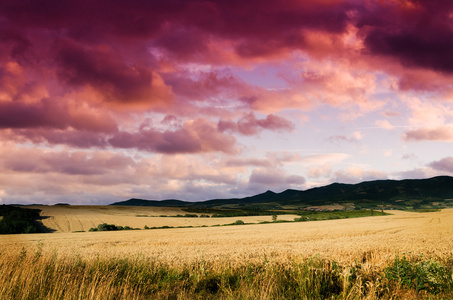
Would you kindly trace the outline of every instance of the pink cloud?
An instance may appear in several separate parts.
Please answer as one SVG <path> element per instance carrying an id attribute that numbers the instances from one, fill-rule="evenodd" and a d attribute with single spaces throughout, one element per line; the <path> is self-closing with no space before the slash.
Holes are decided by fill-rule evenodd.
<path id="1" fill-rule="evenodd" d="M 309 167 L 309 176 L 313 178 L 325 177 L 329 177 L 332 171 L 332 167 L 331 165 L 326 163 L 320 166 L 317 166 Z"/>
<path id="2" fill-rule="evenodd" d="M 93 147 L 106 148 L 108 145 L 105 134 L 91 131 L 79 131 L 71 129 L 65 130 L 36 128 L 34 129 L 17 129 L 13 131 L 7 131 L 2 134 L 5 140 L 10 140 L 19 143 L 25 143 L 30 142 L 36 144 L 42 144 L 50 146 L 59 145 L 66 145 L 78 148 L 91 148 Z"/>
<path id="3" fill-rule="evenodd" d="M 444 125 L 446 126 L 442 126 L 434 128 L 426 128 L 416 129 L 408 131 L 403 135 L 403 139 L 407 141 L 418 141 L 422 140 L 437 141 L 445 141 L 449 142 L 453 141 L 453 126 L 449 125 Z"/>
<path id="4" fill-rule="evenodd" d="M 219 95 L 235 93 L 236 90 L 240 89 L 246 84 L 236 77 L 228 70 L 216 70 L 207 72 L 201 71 L 196 72 L 194 71 L 190 72 L 184 71 L 166 74 L 164 77 L 166 81 L 171 85 L 174 93 L 189 100 L 202 101 Z"/>
<path id="5" fill-rule="evenodd" d="M 305 178 L 301 176 L 297 175 L 288 175 L 284 174 L 282 170 L 267 170 L 255 169 L 250 176 L 249 181 L 252 184 L 264 185 L 269 186 L 274 186 L 296 184 L 301 185 L 305 183 Z"/>
<path id="6" fill-rule="evenodd" d="M 66 108 L 58 104 L 60 103 L 54 103 L 49 99 L 43 99 L 38 103 L 29 105 L 22 102 L 0 102 L 0 128 L 19 128 L 42 127 L 58 128 L 63 129 L 69 127 L 69 116 Z"/>
<path id="7" fill-rule="evenodd" d="M 143 150 L 149 152 L 173 154 L 180 153 L 201 153 L 212 152 L 237 153 L 236 142 L 235 138 L 229 135 L 224 134 L 218 130 L 216 124 L 207 120 L 199 118 L 191 121 L 186 121 L 183 125 L 174 129 L 157 129 L 150 124 L 150 126 L 141 127 L 138 131 L 126 131 L 100 132 L 82 130 L 66 129 L 65 130 L 57 129 L 31 128 L 19 129 L 3 132 L 2 136 L 6 139 L 21 143 L 26 142 L 32 142 L 37 144 L 44 143 L 50 145 L 57 145 L 62 144 L 78 148 L 111 148 L 134 149 Z"/>
<path id="8" fill-rule="evenodd" d="M 288 1 L 283 4 L 267 0 L 244 3 L 240 1 L 220 2 L 177 1 L 170 3 L 162 3 L 154 1 L 135 1 L 126 5 L 101 1 L 94 4 L 87 1 L 66 1 L 64 5 L 50 1 L 43 3 L 20 3 L 13 1 L 4 1 L 1 8 L 10 30 L 16 28 L 23 32 L 36 28 L 58 31 L 73 39 L 90 43 L 102 40 L 120 39 L 133 43 L 153 38 L 153 45 L 161 48 L 173 58 L 184 60 L 193 60 L 201 56 L 207 56 L 208 44 L 213 37 L 234 41 L 234 51 L 239 55 L 245 57 L 260 57 L 272 55 L 281 49 L 300 49 L 304 47 L 303 29 L 314 29 L 327 32 L 340 33 L 346 28 L 349 20 L 347 11 L 355 6 L 345 1 Z"/>
<path id="9" fill-rule="evenodd" d="M 119 132 L 109 139 L 109 142 L 112 146 L 120 148 L 134 148 L 151 152 L 168 153 L 193 153 L 218 151 L 228 153 L 235 153 L 235 139 L 231 136 L 225 135 L 218 131 L 214 124 L 200 118 L 192 121 L 187 121 L 184 126 L 173 131 L 167 130 L 162 132 L 155 129 L 142 129 L 138 132 L 133 133 L 125 132 Z"/>
<path id="10" fill-rule="evenodd" d="M 158 74 L 154 73 L 148 68 L 138 65 L 127 65 L 124 58 L 120 57 L 118 52 L 112 50 L 109 46 L 91 47 L 87 47 L 71 42 L 60 42 L 61 44 L 57 52 L 58 72 L 59 79 L 74 88 L 88 86 L 98 91 L 105 102 L 112 102 L 118 104 L 140 105 L 140 107 L 166 106 L 170 105 L 173 99 L 171 88 L 167 87 Z"/>
<path id="11" fill-rule="evenodd" d="M 316 137 L 317 117 L 326 117 L 322 130 L 329 130 L 336 118 L 348 127 L 377 126 L 391 130 L 396 123 L 413 127 L 402 136 L 405 141 L 453 141 L 453 130 L 449 124 L 453 115 L 448 104 L 452 97 L 453 64 L 451 58 L 453 46 L 452 5 L 447 1 L 415 1 L 295 0 L 205 1 L 189 0 L 159 1 L 137 0 L 126 4 L 120 1 L 55 0 L 33 1 L 0 0 L 0 136 L 3 143 L 15 143 L 34 147 L 36 151 L 17 150 L 0 164 L 7 167 L 0 172 L 1 190 L 8 188 L 6 195 L 27 193 L 36 196 L 41 185 L 44 193 L 77 193 L 91 184 L 95 195 L 109 194 L 106 185 L 125 184 L 129 190 L 115 189 L 115 195 L 146 194 L 150 184 L 139 179 L 146 178 L 165 195 L 188 190 L 195 198 L 197 192 L 214 191 L 206 182 L 233 185 L 243 179 L 241 188 L 228 186 L 227 190 L 261 190 L 275 181 L 273 188 L 302 185 L 305 178 L 282 171 L 289 164 L 305 164 L 303 171 L 312 176 L 353 181 L 385 177 L 385 173 L 361 168 L 353 168 L 333 173 L 341 161 L 355 157 L 339 153 L 302 156 L 293 152 L 267 153 L 257 157 L 232 157 L 249 148 L 239 144 L 264 131 L 289 132 L 296 129 L 297 114 L 304 113 L 313 123 L 305 122 L 307 136 Z M 330 141 L 351 142 L 361 140 L 361 134 L 333 135 Z M 305 140 L 304 151 L 317 151 L 316 141 Z M 126 152 L 153 158 L 149 159 L 113 155 Z M 290 142 L 288 147 L 300 148 L 300 136 Z M 419 98 L 407 99 L 412 91 L 417 91 Z M 246 182 L 250 167 L 258 167 Z M 374 117 L 380 114 L 389 119 L 376 121 Z M 445 160 L 429 169 L 448 165 Z M 373 131 L 367 131 L 367 142 L 372 139 Z M 36 150 L 45 148 L 48 154 Z M 33 182 L 28 188 L 23 182 Z M 14 193 L 9 186 L 18 187 Z M 104 156 L 96 152 L 110 152 Z"/>
<path id="12" fill-rule="evenodd" d="M 453 173 L 453 157 L 446 157 L 438 161 L 434 161 L 429 164 L 429 166 L 436 170 L 441 171 L 452 173 Z"/>
<path id="13" fill-rule="evenodd" d="M 218 129 L 222 132 L 228 131 L 231 132 L 237 132 L 243 135 L 255 135 L 259 133 L 259 131 L 266 129 L 266 130 L 289 131 L 294 129 L 294 125 L 289 121 L 283 118 L 270 114 L 264 119 L 257 119 L 253 113 L 249 113 L 241 118 L 236 122 L 228 120 L 229 121 L 221 120 L 218 123 Z"/>
<path id="14" fill-rule="evenodd" d="M 104 151 L 102 152 L 98 151 L 89 153 L 80 151 L 68 152 L 70 151 L 53 151 L 25 148 L 9 148 L 6 157 L 3 158 L 4 172 L 12 171 L 22 173 L 58 173 L 70 175 L 100 175 L 115 172 L 124 171 L 130 167 L 135 167 L 135 163 L 131 158 L 121 154 L 116 154 Z"/>
<path id="15" fill-rule="evenodd" d="M 245 159 L 240 158 L 236 158 L 234 159 L 230 159 L 226 161 L 226 166 L 241 167 L 245 166 L 245 167 L 249 166 L 270 167 L 274 165 L 274 162 L 268 159 L 262 159 L 248 158 L 250 159 L 243 158 Z"/>
<path id="16" fill-rule="evenodd" d="M 401 112 L 389 110 L 387 110 L 382 113 L 382 115 L 385 117 L 397 117 L 401 115 Z"/>
<path id="17" fill-rule="evenodd" d="M 376 120 L 374 124 L 380 128 L 387 130 L 391 130 L 395 128 L 388 120 Z"/>
<path id="18" fill-rule="evenodd" d="M 360 131 L 356 131 L 352 133 L 351 136 L 339 135 L 332 136 L 328 138 L 328 141 L 331 142 L 342 142 L 355 143 L 361 140 L 362 138 L 362 134 Z"/>
<path id="19" fill-rule="evenodd" d="M 107 114 L 94 111 L 77 109 L 69 107 L 63 102 L 46 98 L 34 103 L 27 103 L 18 101 L 12 102 L 0 102 L 0 128 L 28 129 L 39 128 L 46 128 L 51 129 L 66 130 L 71 127 L 78 130 L 83 130 L 105 132 L 113 132 L 117 130 L 116 122 Z"/>
<path id="20" fill-rule="evenodd" d="M 424 127 L 426 128 L 433 127 L 443 126 L 448 118 L 453 116 L 453 111 L 448 103 L 442 103 L 442 102 L 424 99 L 423 100 L 415 97 L 404 99 L 404 101 L 408 107 L 411 111 L 412 115 L 409 121 L 412 125 Z"/>
<path id="21" fill-rule="evenodd" d="M 360 167 L 348 167 L 348 168 L 334 172 L 335 178 L 333 178 L 333 182 L 348 183 L 357 183 L 362 181 L 366 181 L 383 179 L 387 179 L 387 175 L 384 172 L 376 170 L 372 170 Z"/>

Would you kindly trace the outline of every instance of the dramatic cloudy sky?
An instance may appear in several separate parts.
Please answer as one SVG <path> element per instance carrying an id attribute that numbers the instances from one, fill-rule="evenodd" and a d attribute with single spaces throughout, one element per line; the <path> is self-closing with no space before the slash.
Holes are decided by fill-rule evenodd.
<path id="1" fill-rule="evenodd" d="M 448 0 L 211 0 L 145 0 L 127 1 L 51 0 L 33 1 L 1 0 L 0 5 L 0 203 L 41 203 L 104 204 L 131 198 L 199 200 L 247 196 L 270 190 L 280 192 L 289 188 L 301 190 L 334 182 L 353 183 L 377 179 L 425 178 L 440 175 L 453 175 L 453 2 Z"/>

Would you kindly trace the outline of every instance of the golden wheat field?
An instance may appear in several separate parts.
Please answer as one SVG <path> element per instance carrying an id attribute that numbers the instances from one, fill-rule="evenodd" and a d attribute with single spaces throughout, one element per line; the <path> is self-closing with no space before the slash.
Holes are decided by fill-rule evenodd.
<path id="1" fill-rule="evenodd" d="M 126 206 L 33 206 L 29 208 L 36 208 L 41 210 L 42 221 L 45 226 L 58 233 L 65 232 L 87 231 L 91 228 L 103 223 L 114 224 L 120 226 L 127 226 L 143 229 L 145 225 L 149 227 L 154 227 L 171 226 L 175 227 L 180 226 L 200 226 L 204 225 L 208 226 L 228 224 L 233 222 L 239 218 L 192 218 L 174 217 L 177 215 L 183 215 L 187 213 L 180 208 L 174 207 L 148 207 Z M 245 223 L 256 223 L 273 220 L 271 216 L 253 216 L 249 217 L 240 217 Z M 296 215 L 281 215 L 278 219 L 285 220 L 293 220 Z M 158 217 L 163 215 L 167 217 Z"/>
<path id="2" fill-rule="evenodd" d="M 69 208 L 49 207 L 49 211 L 43 210 L 42 215 L 55 215 L 45 220 L 47 226 L 57 229 L 57 233 L 0 236 L 0 250 L 3 254 L 20 251 L 23 247 L 32 251 L 40 244 L 44 252 L 52 252 L 57 256 L 78 255 L 88 258 L 97 256 L 110 257 L 125 256 L 129 257 L 144 256 L 175 265 L 188 263 L 202 259 L 208 261 L 227 261 L 231 264 L 238 264 L 266 259 L 285 261 L 306 257 L 318 256 L 344 263 L 360 260 L 365 260 L 374 264 L 386 261 L 386 257 L 394 257 L 395 253 L 410 252 L 417 255 L 422 253 L 431 257 L 453 256 L 453 209 L 445 209 L 439 212 L 423 213 L 396 211 L 389 211 L 393 215 L 350 219 L 291 223 L 256 224 L 240 226 L 181 228 L 107 232 L 68 232 L 79 230 L 85 230 L 102 222 L 138 227 L 171 224 L 166 222 L 181 222 L 193 225 L 228 223 L 239 218 L 195 218 L 191 219 L 179 218 L 135 217 L 136 214 L 144 214 L 143 208 L 123 208 L 104 213 L 102 207 L 75 207 Z M 175 209 L 151 208 L 145 213 L 148 215 L 173 214 Z M 247 222 L 263 220 L 268 220 L 270 216 L 263 217 L 239 217 Z M 72 209 L 74 213 L 60 213 L 65 210 Z"/>
<path id="3" fill-rule="evenodd" d="M 56 229 L 54 233 L 11 235 L 0 235 L 0 299 L 57 299 L 61 300 L 84 299 L 182 299 L 373 299 L 450 299 L 453 295 L 453 209 L 446 209 L 439 212 L 425 213 L 389 211 L 393 215 L 321 221 L 257 224 L 226 226 L 87 232 L 73 232 L 87 229 L 102 222 L 134 227 L 170 224 L 199 226 L 213 224 L 230 223 L 239 218 L 248 223 L 269 221 L 271 217 L 207 218 L 186 218 L 158 217 L 163 214 L 172 215 L 181 211 L 172 208 L 100 207 L 66 207 L 45 207 L 42 212 L 46 226 Z"/>

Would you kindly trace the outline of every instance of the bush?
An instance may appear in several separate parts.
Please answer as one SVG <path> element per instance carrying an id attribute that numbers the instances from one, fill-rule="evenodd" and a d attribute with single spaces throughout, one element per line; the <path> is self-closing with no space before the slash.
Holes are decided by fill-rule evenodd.
<path id="1" fill-rule="evenodd" d="M 114 231 L 118 230 L 117 226 L 116 226 L 112 224 L 102 223 L 97 226 L 98 231 Z"/>
<path id="2" fill-rule="evenodd" d="M 396 257 L 393 263 L 384 270 L 385 277 L 392 283 L 400 287 L 404 287 L 408 289 L 415 289 L 417 292 L 421 290 L 426 290 L 432 293 L 436 294 L 443 291 L 450 290 L 453 286 L 452 272 L 437 261 L 431 260 L 417 261 L 419 262 L 409 261 L 403 253 L 403 258 Z"/>
<path id="3" fill-rule="evenodd" d="M 99 224 L 96 228 L 90 228 L 89 230 L 90 232 L 97 231 L 111 231 L 128 230 L 136 230 L 139 228 L 133 228 L 129 226 L 117 226 L 113 224 L 101 223 L 103 224 Z"/>
<path id="4" fill-rule="evenodd" d="M 237 220 L 233 223 L 231 224 L 233 225 L 244 225 L 245 223 L 241 220 Z"/>
<path id="5" fill-rule="evenodd" d="M 196 214 L 185 214 L 184 217 L 189 218 L 198 218 L 198 215 Z"/>

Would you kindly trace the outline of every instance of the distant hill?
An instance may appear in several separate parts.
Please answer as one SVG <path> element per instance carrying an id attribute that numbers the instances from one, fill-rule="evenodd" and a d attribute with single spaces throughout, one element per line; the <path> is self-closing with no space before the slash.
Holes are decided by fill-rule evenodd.
<path id="1" fill-rule="evenodd" d="M 242 208 L 265 209 L 309 209 L 313 207 L 334 205 L 357 209 L 362 208 L 411 209 L 431 208 L 436 207 L 440 208 L 453 206 L 453 177 L 447 176 L 440 176 L 427 179 L 383 180 L 368 181 L 356 184 L 348 184 L 334 183 L 326 186 L 314 188 L 303 191 L 289 189 L 280 193 L 270 191 L 250 197 L 226 199 L 218 199 L 196 202 L 192 202 L 177 200 L 155 200 L 133 199 L 114 203 L 110 205 L 142 206 L 153 206 L 166 207 L 170 206 L 187 207 L 218 208 Z"/>

